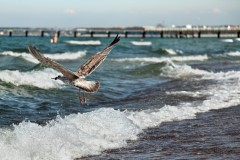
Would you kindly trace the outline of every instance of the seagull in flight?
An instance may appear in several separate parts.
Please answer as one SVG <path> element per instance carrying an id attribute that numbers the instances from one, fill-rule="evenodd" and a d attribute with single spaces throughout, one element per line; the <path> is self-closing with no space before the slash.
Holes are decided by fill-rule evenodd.
<path id="1" fill-rule="evenodd" d="M 60 80 L 64 82 L 72 85 L 78 88 L 80 93 L 80 90 L 83 90 L 87 92 L 95 92 L 99 89 L 100 85 L 101 84 L 97 81 L 88 81 L 84 79 L 93 72 L 106 58 L 112 49 L 114 45 L 120 41 L 120 36 L 117 35 L 113 41 L 104 49 L 93 56 L 87 61 L 78 68 L 76 72 L 74 72 L 66 68 L 62 65 L 51 59 L 47 57 L 45 57 L 34 47 L 30 45 L 29 44 L 28 49 L 32 56 L 36 58 L 40 63 L 47 65 L 57 70 L 63 74 L 61 75 L 51 79 L 57 80 Z M 86 99 L 84 96 L 83 100 L 79 95 L 79 98 L 82 105 L 82 102 L 86 103 Z"/>

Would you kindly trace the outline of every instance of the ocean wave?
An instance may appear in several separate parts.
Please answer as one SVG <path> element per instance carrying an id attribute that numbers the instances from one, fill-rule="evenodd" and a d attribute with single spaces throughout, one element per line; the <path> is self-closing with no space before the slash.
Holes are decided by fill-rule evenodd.
<path id="1" fill-rule="evenodd" d="M 240 56 L 240 52 L 238 51 L 234 52 L 225 53 L 225 55 L 230 56 Z"/>
<path id="2" fill-rule="evenodd" d="M 122 62 L 143 62 L 154 63 L 158 63 L 172 61 L 184 62 L 185 61 L 204 61 L 208 59 L 208 56 L 206 55 L 197 55 L 195 56 L 181 56 L 165 57 L 148 57 L 138 58 L 140 57 L 132 58 L 128 58 L 116 59 L 113 61 Z"/>
<path id="3" fill-rule="evenodd" d="M 211 95 L 211 94 L 207 92 L 203 92 L 199 91 L 201 92 L 197 91 L 192 92 L 190 91 L 176 91 L 168 92 L 167 90 L 166 94 L 171 95 L 176 95 L 187 96 L 191 97 L 198 98 L 209 96 Z"/>
<path id="4" fill-rule="evenodd" d="M 167 92 L 167 94 L 181 95 L 185 95 L 195 97 L 207 97 L 203 102 L 199 103 L 192 102 L 182 103 L 176 106 L 165 105 L 163 108 L 152 110 L 144 110 L 136 112 L 132 112 L 126 111 L 126 113 L 131 120 L 138 126 L 142 129 L 145 129 L 151 127 L 155 127 L 162 123 L 162 122 L 179 120 L 190 119 L 195 118 L 196 114 L 199 113 L 206 112 L 213 109 L 220 109 L 238 105 L 240 104 L 240 98 L 239 100 L 240 91 L 240 87 L 239 83 L 240 77 L 240 71 L 218 72 L 216 73 L 198 70 L 199 69 L 193 69 L 188 66 L 185 74 L 193 74 L 202 75 L 198 80 L 211 79 L 217 81 L 215 84 L 208 86 L 202 90 L 194 91 L 195 92 L 187 91 L 179 91 Z M 176 70 L 180 71 L 184 68 L 186 68 L 185 64 L 183 68 L 180 67 Z M 176 73 L 176 71 L 173 72 Z"/>
<path id="5" fill-rule="evenodd" d="M 111 108 L 103 108 L 90 112 L 84 113 L 72 114 L 63 118 L 58 117 L 54 120 L 50 121 L 47 125 L 43 126 L 30 122 L 23 122 L 17 125 L 14 125 L 12 130 L 4 129 L 0 129 L 0 151 L 1 149 L 0 159 L 18 159 L 23 160 L 38 159 L 68 160 L 90 155 L 95 155 L 99 154 L 104 150 L 120 148 L 126 146 L 128 140 L 137 140 L 139 134 L 143 132 L 147 128 L 159 126 L 163 122 L 169 122 L 195 118 L 198 113 L 206 112 L 213 109 L 219 109 L 234 106 L 240 104 L 239 94 L 240 94 L 239 76 L 233 79 L 233 72 L 227 72 L 223 74 L 215 73 L 209 73 L 214 77 L 226 77 L 223 79 L 216 79 L 225 82 L 223 83 L 217 83 L 204 88 L 204 90 L 199 90 L 197 95 L 204 95 L 208 97 L 200 103 L 190 102 L 180 104 L 175 106 L 167 105 L 158 109 L 152 109 L 137 111 L 133 111 L 127 110 L 123 111 L 115 110 Z M 179 91 L 178 93 L 174 92 L 173 94 L 194 94 L 189 92 Z M 239 72 L 235 72 L 235 75 L 239 74 Z"/>
<path id="6" fill-rule="evenodd" d="M 203 80 L 219 80 L 236 79 L 240 79 L 240 72 L 238 71 L 219 72 L 216 73 L 203 70 L 195 68 L 193 68 L 187 64 L 181 65 L 176 64 L 170 61 L 165 65 L 165 66 L 161 68 L 161 72 L 160 75 L 165 77 L 176 78 L 197 78 Z"/>
<path id="7" fill-rule="evenodd" d="M 75 60 L 82 57 L 86 55 L 86 51 L 81 51 L 74 53 L 70 52 L 62 53 L 48 54 L 44 54 L 44 56 L 48 57 L 55 60 Z M 0 54 L 0 55 L 16 57 L 20 57 L 30 62 L 35 63 L 39 63 L 39 61 L 34 58 L 31 54 L 27 53 L 20 53 L 9 51 L 5 51 L 1 53 Z"/>
<path id="8" fill-rule="evenodd" d="M 14 129 L 12 130 L 0 129 L 0 151 L 1 149 L 0 159 L 10 159 L 29 160 L 33 159 L 38 160 L 42 159 L 61 160 L 71 160 L 85 156 L 99 154 L 103 151 L 109 149 L 114 149 L 123 147 L 127 145 L 127 140 L 136 140 L 138 134 L 142 132 L 142 131 L 138 126 L 134 125 L 132 121 L 126 117 L 125 113 L 109 108 L 102 108 L 94 111 L 82 114 L 74 114 L 61 118 L 59 117 L 55 120 L 50 121 L 47 125 L 41 126 L 35 123 L 27 122 L 23 122 L 18 125 L 14 125 Z"/>
<path id="9" fill-rule="evenodd" d="M 215 73 L 209 72 L 208 74 L 202 75 L 204 76 L 200 79 L 205 79 L 210 80 L 208 79 L 212 80 L 210 79 L 215 80 L 220 80 L 224 81 L 222 80 L 235 79 L 240 79 L 240 71 L 230 71 L 226 72 L 219 72 Z"/>
<path id="10" fill-rule="evenodd" d="M 233 39 L 223 39 L 222 42 L 231 43 L 235 42 L 234 41 Z"/>
<path id="11" fill-rule="evenodd" d="M 177 55 L 179 52 L 179 54 L 183 54 L 183 51 L 179 50 L 169 49 L 162 49 L 165 51 L 169 54 L 172 55 Z"/>
<path id="12" fill-rule="evenodd" d="M 0 71 L 0 80 L 9 83 L 11 83 L 17 86 L 24 85 L 34 86 L 40 88 L 46 89 L 57 88 L 61 88 L 63 84 L 63 82 L 58 80 L 54 80 L 50 78 L 56 77 L 56 76 L 60 74 L 56 71 L 50 68 L 45 68 L 47 69 L 36 71 L 22 72 L 17 70 L 13 71 L 8 70 L 4 70 Z"/>
<path id="13" fill-rule="evenodd" d="M 240 92 L 239 93 L 240 87 L 236 87 L 234 86 L 239 84 L 237 79 L 234 84 L 227 82 L 223 85 L 221 84 L 211 87 L 207 90 L 199 91 L 198 95 L 209 95 L 209 93 L 211 93 L 209 97 L 201 103 L 197 104 L 198 103 L 181 103 L 180 105 L 176 106 L 165 105 L 163 108 L 155 110 L 145 110 L 137 112 L 127 112 L 128 116 L 128 118 L 132 120 L 137 126 L 140 126 L 140 128 L 145 129 L 151 127 L 155 127 L 162 123 L 163 122 L 181 120 L 187 119 L 191 119 L 195 118 L 196 114 L 199 113 L 206 112 L 213 109 L 220 109 L 238 105 L 240 104 L 239 96 Z M 195 93 L 190 93 L 193 94 Z"/>
<path id="14" fill-rule="evenodd" d="M 207 71 L 202 70 L 198 69 L 194 69 L 190 66 L 186 64 L 182 65 L 178 65 L 172 62 L 173 61 L 168 61 L 165 66 L 161 68 L 161 72 L 160 75 L 166 77 L 173 78 L 177 78 L 196 77 L 201 76 L 201 77 L 205 75 L 209 75 L 211 74 Z"/>
<path id="15" fill-rule="evenodd" d="M 76 45 L 101 45 L 101 41 L 97 40 L 89 40 L 83 41 L 69 40 L 70 41 L 65 41 L 66 43 Z"/>
<path id="16" fill-rule="evenodd" d="M 151 46 L 152 44 L 152 42 L 148 41 L 131 41 L 131 45 L 132 44 L 136 46 Z"/>

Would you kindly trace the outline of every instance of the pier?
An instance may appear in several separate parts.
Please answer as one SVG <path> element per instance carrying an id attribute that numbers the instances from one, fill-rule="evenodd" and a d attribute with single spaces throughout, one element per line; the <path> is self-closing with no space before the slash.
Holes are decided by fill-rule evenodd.
<path id="1" fill-rule="evenodd" d="M 57 33 L 58 37 L 75 37 L 73 38 L 82 37 L 92 37 L 90 38 L 99 37 L 111 37 L 117 34 L 121 36 L 126 38 L 131 37 L 137 37 L 144 38 L 148 37 L 165 38 L 192 38 L 213 37 L 220 38 L 229 37 L 233 37 L 240 38 L 240 27 L 230 28 L 193 28 L 165 28 L 151 29 L 147 29 L 140 27 L 134 27 L 130 28 L 88 28 L 64 29 L 60 29 L 38 28 L 0 28 L 0 36 L 6 36 L 10 37 L 19 36 L 25 37 L 34 36 L 38 36 L 42 37 L 51 36 L 55 33 Z"/>

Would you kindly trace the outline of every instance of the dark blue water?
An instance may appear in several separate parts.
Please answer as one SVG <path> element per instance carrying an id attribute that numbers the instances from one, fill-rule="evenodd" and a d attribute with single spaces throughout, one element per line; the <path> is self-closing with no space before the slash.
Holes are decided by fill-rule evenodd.
<path id="1" fill-rule="evenodd" d="M 151 45 L 133 45 L 132 41 L 140 42 L 138 38 L 122 38 L 99 68 L 90 75 L 87 80 L 99 81 L 101 86 L 97 93 L 85 93 L 88 100 L 86 104 L 80 104 L 77 89 L 58 80 L 51 80 L 60 74 L 51 68 L 40 64 L 28 53 L 27 46 L 31 44 L 36 47 L 46 56 L 60 63 L 73 71 L 95 54 L 105 48 L 115 38 L 82 38 L 60 37 L 57 44 L 51 44 L 49 37 L 0 37 L 0 148 L 1 152 L 0 159 L 74 159 L 78 158 L 93 159 L 184 159 L 212 158 L 221 159 L 238 159 L 240 151 L 239 128 L 232 129 L 239 124 L 239 101 L 240 87 L 239 83 L 240 73 L 240 40 L 235 38 L 222 39 L 212 38 L 190 39 L 146 38 L 144 42 L 151 42 Z M 231 124 L 210 136 L 219 126 L 218 122 L 223 126 Z M 173 148 L 181 148 L 175 154 Z M 71 41 L 76 41 L 85 45 L 75 44 Z M 223 139 L 218 144 L 216 139 Z M 190 141 L 184 141 L 185 136 Z M 211 124 L 213 118 L 216 123 Z M 227 112 L 222 112 L 223 107 Z M 220 118 L 225 116 L 225 121 Z M 101 45 L 95 45 L 98 41 Z"/>

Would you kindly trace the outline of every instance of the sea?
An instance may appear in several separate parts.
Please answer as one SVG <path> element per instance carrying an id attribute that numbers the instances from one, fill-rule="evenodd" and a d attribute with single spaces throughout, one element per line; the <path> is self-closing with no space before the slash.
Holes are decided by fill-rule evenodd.
<path id="1" fill-rule="evenodd" d="M 90 75 L 86 79 L 92 81 L 99 81 L 101 86 L 97 93 L 79 93 L 78 89 L 59 80 L 51 79 L 62 74 L 52 68 L 41 64 L 29 54 L 27 47 L 32 44 L 45 56 L 54 60 L 73 71 L 94 55 L 102 50 L 110 44 L 115 35 L 111 37 L 97 37 L 93 38 L 87 37 L 59 37 L 58 43 L 50 44 L 50 37 L 28 36 L 0 36 L 0 160 L 62 160 L 137 159 L 161 159 L 165 160 L 174 159 L 212 159 L 216 160 L 239 159 L 240 155 L 240 38 L 166 38 L 148 37 L 143 40 L 148 43 L 142 43 L 138 37 L 128 38 L 122 36 L 120 42 L 116 44 L 104 62 Z M 87 99 L 86 104 L 81 104 L 79 100 L 80 95 L 85 95 Z"/>

